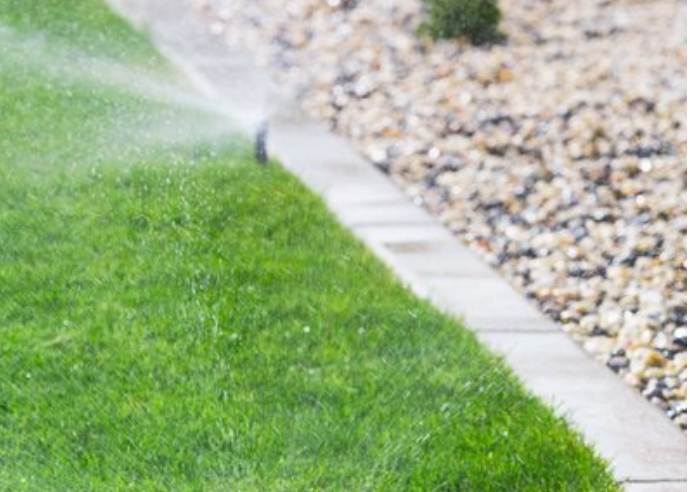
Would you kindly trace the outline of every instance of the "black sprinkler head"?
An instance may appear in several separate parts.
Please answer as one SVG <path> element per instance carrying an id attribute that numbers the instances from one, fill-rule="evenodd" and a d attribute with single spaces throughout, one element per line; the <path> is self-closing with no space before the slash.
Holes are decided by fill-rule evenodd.
<path id="1" fill-rule="evenodd" d="M 268 125 L 268 121 L 263 121 L 258 125 L 255 137 L 255 143 L 254 148 L 256 161 L 261 165 L 265 165 L 268 161 L 268 157 L 266 145 L 267 145 Z"/>

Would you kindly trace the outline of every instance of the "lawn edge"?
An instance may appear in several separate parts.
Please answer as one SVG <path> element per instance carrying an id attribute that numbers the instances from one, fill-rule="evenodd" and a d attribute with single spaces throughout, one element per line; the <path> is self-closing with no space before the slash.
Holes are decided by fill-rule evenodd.
<path id="1" fill-rule="evenodd" d="M 593 360 L 556 324 L 545 317 L 502 278 L 453 237 L 448 230 L 427 213 L 415 205 L 385 176 L 353 150 L 347 143 L 304 115 L 285 92 L 274 85 L 268 73 L 255 65 L 246 52 L 226 45 L 206 28 L 189 6 L 158 0 L 106 0 L 112 7 L 139 27 L 148 31 L 159 50 L 177 66 L 209 97 L 221 103 L 252 109 L 271 107 L 269 150 L 284 166 L 321 197 L 335 216 L 393 270 L 403 283 L 419 296 L 429 300 L 445 313 L 462 317 L 488 347 L 503 358 L 528 389 L 566 418 L 601 456 L 610 461 L 615 478 L 629 490 L 685 490 L 687 479 L 687 444 L 684 433 L 654 407 L 600 364 Z"/>

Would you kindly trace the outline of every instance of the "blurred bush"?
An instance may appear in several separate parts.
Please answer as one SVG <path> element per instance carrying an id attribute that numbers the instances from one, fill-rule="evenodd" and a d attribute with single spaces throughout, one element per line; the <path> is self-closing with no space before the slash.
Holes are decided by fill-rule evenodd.
<path id="1" fill-rule="evenodd" d="M 421 27 L 421 33 L 429 35 L 435 39 L 452 38 L 465 38 L 475 44 L 480 44 L 495 41 L 500 38 L 498 27 L 501 17 L 501 13 L 496 0 L 423 0 L 428 6 L 428 18 Z"/>

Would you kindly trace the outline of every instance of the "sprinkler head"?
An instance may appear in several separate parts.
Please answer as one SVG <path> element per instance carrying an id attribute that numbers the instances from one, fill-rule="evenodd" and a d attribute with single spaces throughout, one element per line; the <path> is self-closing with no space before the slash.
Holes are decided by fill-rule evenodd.
<path id="1" fill-rule="evenodd" d="M 268 161 L 268 157 L 266 145 L 267 144 L 268 126 L 268 122 L 264 120 L 258 125 L 255 136 L 255 141 L 254 150 L 256 161 L 261 165 L 265 165 Z"/>

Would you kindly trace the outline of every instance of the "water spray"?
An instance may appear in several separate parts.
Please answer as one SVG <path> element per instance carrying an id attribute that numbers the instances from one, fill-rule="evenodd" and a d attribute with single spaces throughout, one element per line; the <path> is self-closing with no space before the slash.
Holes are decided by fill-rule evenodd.
<path id="1" fill-rule="evenodd" d="M 265 165 L 268 161 L 267 146 L 268 126 L 268 122 L 264 120 L 265 121 L 260 122 L 257 128 L 255 136 L 255 141 L 254 150 L 256 161 L 261 165 Z"/>

